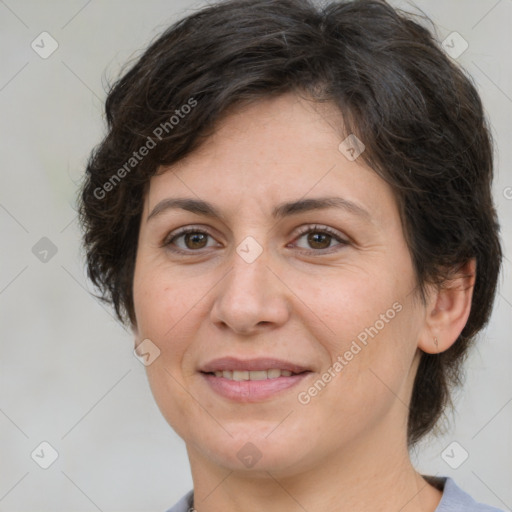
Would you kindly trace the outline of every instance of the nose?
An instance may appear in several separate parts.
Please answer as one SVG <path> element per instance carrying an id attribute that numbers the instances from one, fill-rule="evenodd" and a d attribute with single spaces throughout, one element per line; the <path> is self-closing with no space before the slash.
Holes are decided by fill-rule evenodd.
<path id="1" fill-rule="evenodd" d="M 289 290 L 272 267 L 268 254 L 266 249 L 262 254 L 255 260 L 251 262 L 246 261 L 234 250 L 229 271 L 216 288 L 217 292 L 212 308 L 210 317 L 213 323 L 222 329 L 230 329 L 239 334 L 248 335 L 281 326 L 290 318 L 291 305 Z"/>

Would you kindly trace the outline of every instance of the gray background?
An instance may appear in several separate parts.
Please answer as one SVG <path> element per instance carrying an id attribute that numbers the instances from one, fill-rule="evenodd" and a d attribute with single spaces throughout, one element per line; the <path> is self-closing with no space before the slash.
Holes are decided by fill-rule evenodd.
<path id="1" fill-rule="evenodd" d="M 203 4 L 189 1 L 30 1 L 0 0 L 0 141 L 0 220 L 2 244 L 0 264 L 0 341 L 1 345 L 0 400 L 0 511 L 164 511 L 193 486 L 183 443 L 162 418 L 150 393 L 142 364 L 132 354 L 132 337 L 114 319 L 109 311 L 90 296 L 80 249 L 80 234 L 74 209 L 76 192 L 89 152 L 104 133 L 102 110 L 106 83 L 117 76 L 122 65 L 169 24 Z M 511 264 L 507 259 L 492 321 L 468 361 L 466 386 L 458 396 L 456 413 L 445 436 L 424 442 L 414 455 L 418 468 L 424 473 L 450 475 L 477 499 L 508 510 L 512 509 L 512 393 L 510 328 L 512 312 Z M 512 236 L 512 152 L 510 120 L 512 116 L 512 0 L 435 1 L 417 0 L 415 4 L 426 12 L 437 25 L 440 41 L 456 30 L 470 45 L 458 60 L 472 76 L 482 96 L 496 142 L 497 173 L 495 195 L 503 227 L 502 234 L 506 255 L 510 255 Z M 60 455 L 48 469 L 42 469 L 30 456 L 43 440 L 49 442 Z M 30 47 L 43 30 L 49 32 L 60 46 L 45 60 Z M 469 453 L 468 459 L 454 470 L 440 455 L 453 440 L 461 445 L 448 450 L 452 461 L 462 457 L 461 447 Z M 46 246 L 33 246 L 46 236 L 58 250 L 55 255 L 40 252 Z M 40 460 L 50 455 L 39 448 Z M 413 2 L 392 4 L 414 7 Z"/>

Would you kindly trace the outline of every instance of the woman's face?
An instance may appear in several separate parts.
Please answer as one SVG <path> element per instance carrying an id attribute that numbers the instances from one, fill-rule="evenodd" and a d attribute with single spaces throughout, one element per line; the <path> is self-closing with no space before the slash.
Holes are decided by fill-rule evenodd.
<path id="1" fill-rule="evenodd" d="M 413 268 L 391 188 L 346 146 L 335 129 L 342 118 L 332 105 L 319 105 L 288 94 L 275 99 L 266 99 L 229 115 L 201 148 L 151 180 L 142 215 L 133 289 L 136 318 L 136 343 L 156 344 L 147 369 L 151 390 L 166 420 L 186 442 L 190 457 L 232 470 L 271 470 L 282 475 L 316 466 L 332 457 L 373 457 L 404 446 L 409 400 L 418 360 L 418 340 L 425 335 L 425 311 L 416 295 Z M 331 204 L 321 207 L 327 197 Z"/>

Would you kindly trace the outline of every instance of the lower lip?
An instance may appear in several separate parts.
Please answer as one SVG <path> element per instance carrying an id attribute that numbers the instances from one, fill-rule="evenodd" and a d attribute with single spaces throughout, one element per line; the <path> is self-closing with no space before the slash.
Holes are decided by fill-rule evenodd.
<path id="1" fill-rule="evenodd" d="M 299 383 L 312 372 L 305 372 L 300 374 L 294 375 L 287 377 L 282 376 L 273 379 L 257 380 L 236 381 L 227 379 L 223 377 L 217 377 L 211 374 L 201 374 L 206 381 L 213 390 L 220 395 L 231 400 L 241 402 L 256 402 L 263 401 L 278 393 L 291 388 Z"/>

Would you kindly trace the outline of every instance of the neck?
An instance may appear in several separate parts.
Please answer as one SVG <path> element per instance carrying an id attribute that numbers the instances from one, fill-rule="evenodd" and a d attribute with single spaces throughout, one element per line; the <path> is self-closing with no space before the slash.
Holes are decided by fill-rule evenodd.
<path id="1" fill-rule="evenodd" d="M 329 512 L 360 512 L 371 510 L 377 512 L 434 512 L 443 493 L 427 483 L 411 464 L 405 439 L 392 441 L 392 434 L 380 431 L 378 436 L 362 436 L 341 449 L 334 450 L 320 461 L 296 469 L 248 471 L 231 470 L 216 464 L 189 446 L 188 451 L 194 484 L 194 508 L 199 512 L 233 512 L 242 510 L 246 512 L 276 512 L 284 510 L 300 512 L 318 510 Z"/>

